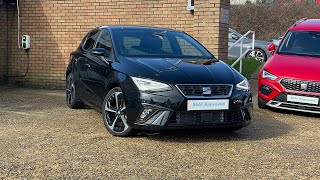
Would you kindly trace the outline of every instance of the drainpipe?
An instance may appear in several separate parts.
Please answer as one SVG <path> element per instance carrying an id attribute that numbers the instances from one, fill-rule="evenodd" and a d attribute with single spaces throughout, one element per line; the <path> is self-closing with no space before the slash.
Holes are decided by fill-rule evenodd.
<path id="1" fill-rule="evenodd" d="M 5 83 L 8 84 L 9 67 L 9 21 L 8 14 L 9 16 L 8 10 L 8 6 L 6 6 L 6 70 Z"/>

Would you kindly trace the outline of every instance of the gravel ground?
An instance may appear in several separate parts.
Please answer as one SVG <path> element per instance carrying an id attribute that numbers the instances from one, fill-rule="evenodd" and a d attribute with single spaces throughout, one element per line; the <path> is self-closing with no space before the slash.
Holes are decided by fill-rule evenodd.
<path id="1" fill-rule="evenodd" d="M 294 114 L 258 109 L 255 103 L 253 121 L 251 125 L 233 133 L 222 133 L 206 131 L 191 131 L 165 132 L 158 134 L 151 134 L 128 138 L 119 138 L 111 136 L 105 129 L 102 120 L 101 114 L 91 109 L 79 110 L 68 109 L 64 100 L 64 91 L 17 88 L 1 86 L 0 91 L 0 179 L 7 179 L 130 179 L 320 179 L 320 118 L 304 114 Z M 252 81 L 253 88 L 256 82 Z"/>

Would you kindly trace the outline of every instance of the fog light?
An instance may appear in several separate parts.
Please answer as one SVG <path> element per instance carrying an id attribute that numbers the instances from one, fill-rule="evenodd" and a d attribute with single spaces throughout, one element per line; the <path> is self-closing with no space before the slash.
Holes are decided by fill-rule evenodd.
<path id="1" fill-rule="evenodd" d="M 153 110 L 151 109 L 145 109 L 141 112 L 140 117 L 142 119 L 143 119 L 150 114 Z"/>
<path id="2" fill-rule="evenodd" d="M 270 87 L 265 85 L 261 85 L 260 90 L 261 93 L 268 96 L 269 95 L 272 93 L 273 89 Z"/>
<path id="3" fill-rule="evenodd" d="M 234 104 L 241 105 L 243 104 L 243 100 L 239 99 L 235 99 L 234 102 Z"/>

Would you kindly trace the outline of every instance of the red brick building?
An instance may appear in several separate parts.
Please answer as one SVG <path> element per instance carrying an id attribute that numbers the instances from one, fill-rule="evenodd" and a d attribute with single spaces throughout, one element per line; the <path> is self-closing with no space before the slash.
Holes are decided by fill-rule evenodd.
<path id="1" fill-rule="evenodd" d="M 230 0 L 198 0 L 194 1 L 194 11 L 188 9 L 188 0 L 79 0 L 19 0 L 20 20 L 20 35 L 30 35 L 31 39 L 31 48 L 27 54 L 25 50 L 18 48 L 18 32 L 17 27 L 18 22 L 16 0 L 2 0 L 8 2 L 10 1 L 14 3 L 12 5 L 4 3 L 0 0 L 0 80 L 0 84 L 20 82 L 27 86 L 64 87 L 65 79 L 65 69 L 68 63 L 69 53 L 75 50 L 86 33 L 92 28 L 103 25 L 137 25 L 161 27 L 182 30 L 190 34 L 202 43 L 212 52 L 222 60 L 226 60 L 227 56 L 227 34 Z"/>

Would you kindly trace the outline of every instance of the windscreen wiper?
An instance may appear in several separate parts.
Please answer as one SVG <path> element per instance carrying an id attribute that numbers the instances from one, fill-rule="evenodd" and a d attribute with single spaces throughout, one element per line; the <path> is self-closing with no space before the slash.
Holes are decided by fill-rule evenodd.
<path id="1" fill-rule="evenodd" d="M 214 58 L 208 58 L 204 59 L 190 60 L 184 60 L 184 62 L 192 63 L 193 64 L 197 64 L 210 65 L 214 63 L 219 62 L 219 60 Z"/>

